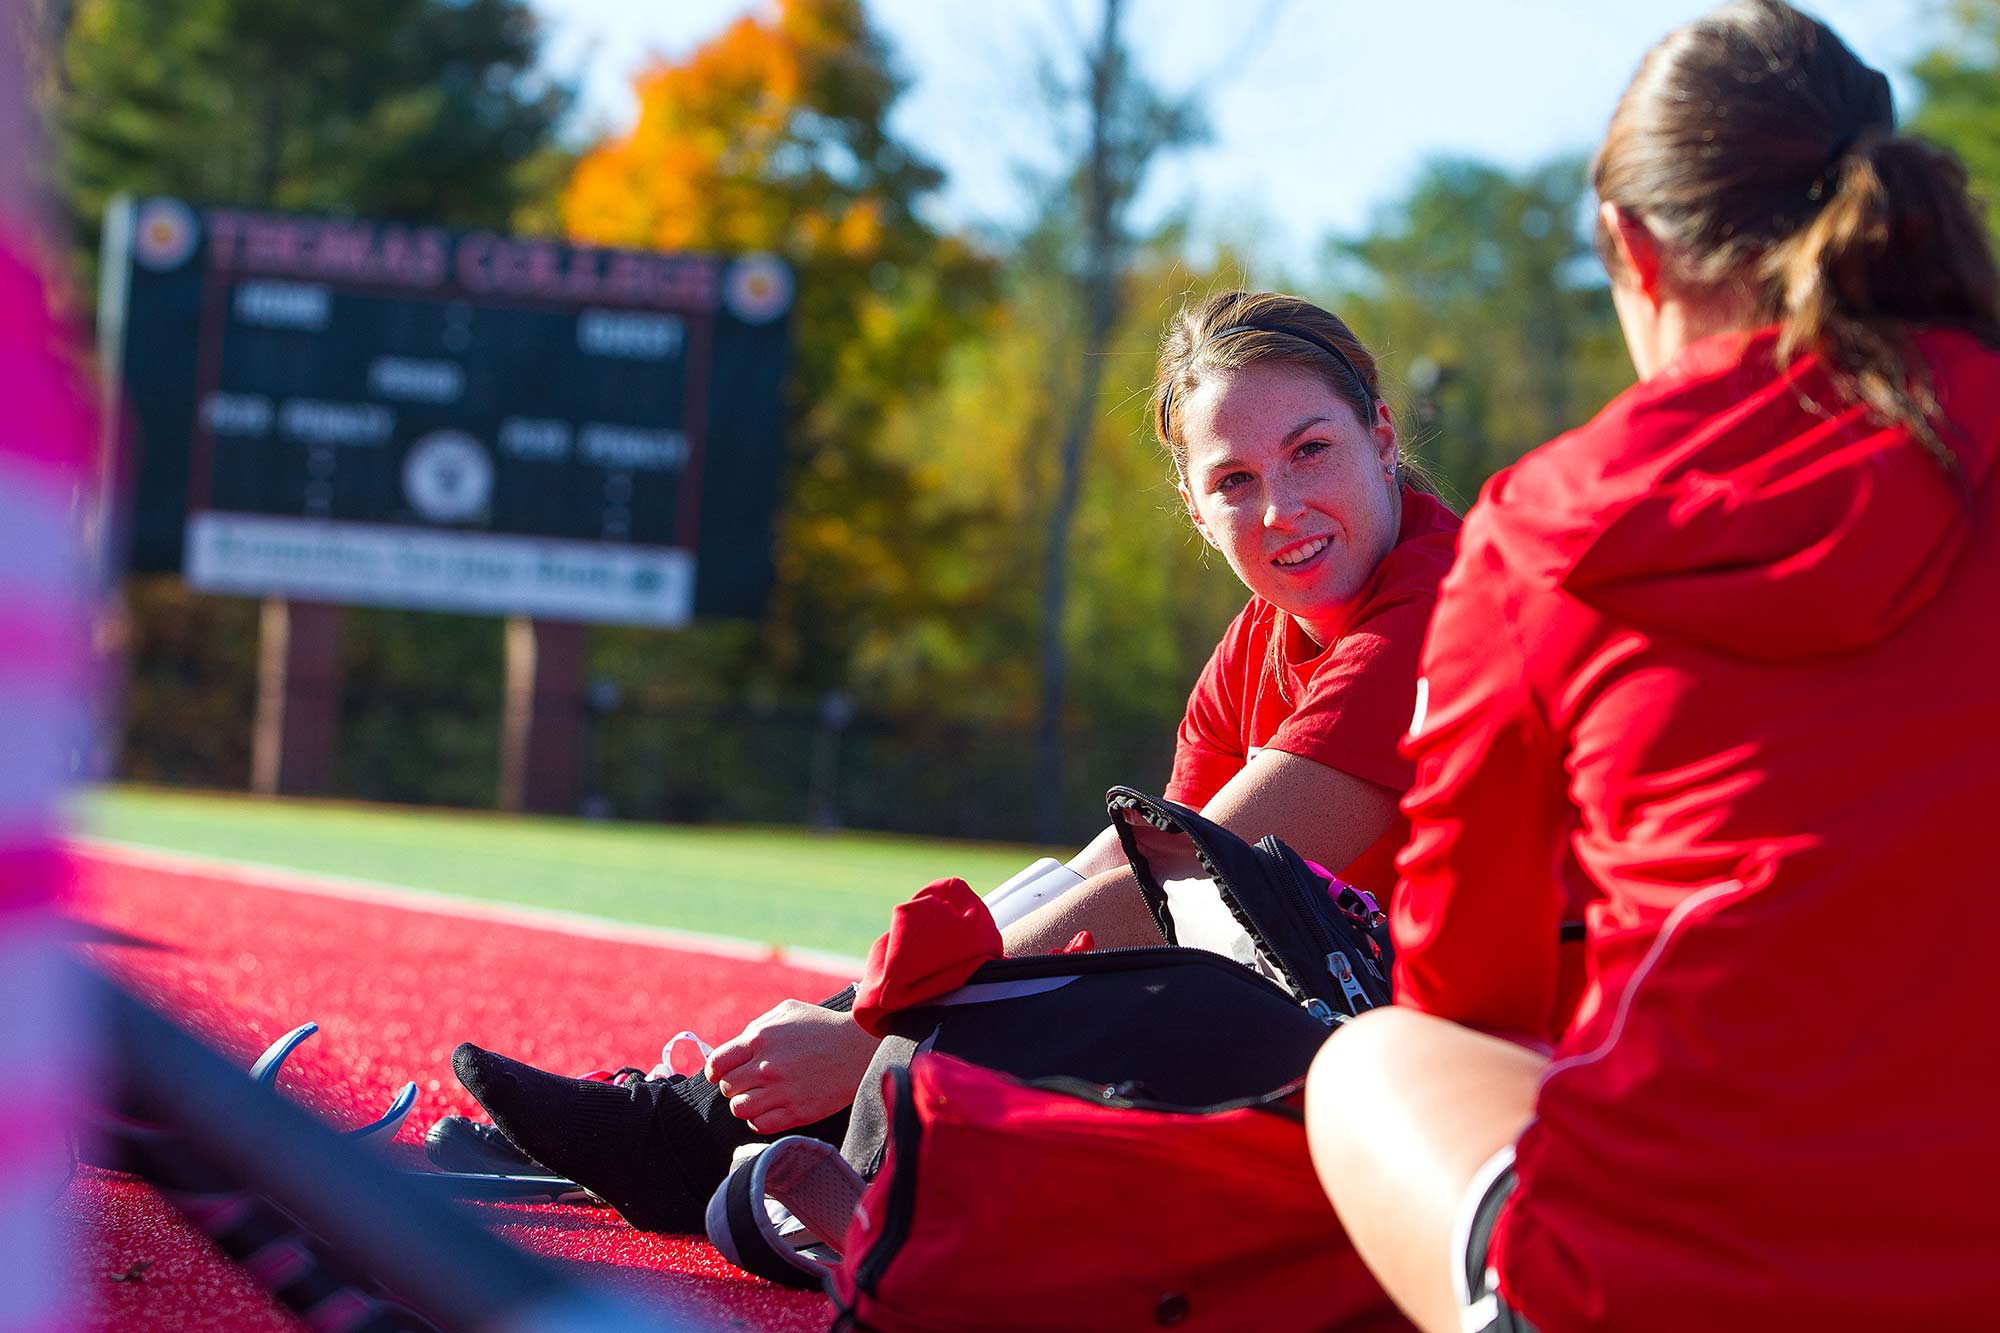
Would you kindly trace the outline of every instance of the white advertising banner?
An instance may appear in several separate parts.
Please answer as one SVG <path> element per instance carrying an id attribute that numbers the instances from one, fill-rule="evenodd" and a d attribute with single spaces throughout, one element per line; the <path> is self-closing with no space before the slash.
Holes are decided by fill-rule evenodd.
<path id="1" fill-rule="evenodd" d="M 693 607 L 694 559 L 688 550 L 461 532 L 441 532 L 394 526 L 238 513 L 196 512 L 187 522 L 185 577 L 190 586 L 211 592 L 490 614 L 673 627 L 687 623 Z"/>

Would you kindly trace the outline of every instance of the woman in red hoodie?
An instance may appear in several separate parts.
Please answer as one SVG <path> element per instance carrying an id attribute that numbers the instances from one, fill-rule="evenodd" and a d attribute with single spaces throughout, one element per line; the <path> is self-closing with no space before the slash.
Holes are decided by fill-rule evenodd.
<path id="1" fill-rule="evenodd" d="M 1650 53 L 1618 107 L 1593 170 L 1612 292 L 1641 381 L 1590 423 L 1493 478 L 1469 517 L 1423 653 L 1424 685 L 1406 749 L 1419 768 L 1394 910 L 1399 1005 L 1344 1029 L 1313 1070 L 1309 1115 L 1316 1164 L 1354 1241 L 1400 1304 L 1427 1330 L 1990 1327 L 2000 1309 L 2000 1139 L 1989 1123 L 2000 1086 L 1989 1028 L 2000 905 L 2000 852 L 1987 836 L 2000 800 L 2000 484 L 2000 279 L 1956 160 L 1894 130 L 1889 86 L 1823 26 L 1776 0 L 1741 0 L 1671 34 Z M 1563 966 L 1559 925 L 1584 920 L 1583 972 Z"/>

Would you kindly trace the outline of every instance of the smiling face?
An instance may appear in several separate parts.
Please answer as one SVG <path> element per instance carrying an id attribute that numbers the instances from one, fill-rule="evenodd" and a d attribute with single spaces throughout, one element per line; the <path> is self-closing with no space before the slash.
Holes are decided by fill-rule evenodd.
<path id="1" fill-rule="evenodd" d="M 1187 397 L 1179 413 L 1187 457 L 1180 491 L 1197 528 L 1250 590 L 1296 618 L 1322 645 L 1337 636 L 1377 566 L 1396 542 L 1400 521 L 1400 491 L 1395 479 L 1396 433 L 1387 404 L 1375 403 L 1376 420 L 1365 428 L 1353 409 L 1319 378 L 1292 365 L 1268 364 L 1210 372 Z"/>

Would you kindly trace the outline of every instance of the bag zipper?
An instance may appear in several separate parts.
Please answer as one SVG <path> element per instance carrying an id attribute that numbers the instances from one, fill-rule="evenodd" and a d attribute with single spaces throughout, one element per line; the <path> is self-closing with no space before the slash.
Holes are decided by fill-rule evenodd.
<path id="1" fill-rule="evenodd" d="M 1356 1015 L 1374 1006 L 1352 969 L 1351 963 L 1344 953 L 1336 951 L 1328 954 L 1328 966 L 1348 1001 L 1351 1013 Z"/>
<path id="2" fill-rule="evenodd" d="M 1298 995 L 1251 968 L 1214 952 L 1185 946 L 1136 946 L 1084 952 L 988 960 L 965 984 L 969 986 L 1035 980 L 1052 976 L 1093 976 L 1163 967 L 1192 966 L 1220 969 L 1289 1006 L 1300 1005 Z M 1303 1006 L 1329 1028 L 1346 1018 L 1315 998 Z M 893 1024 L 905 1015 L 932 1014 L 938 1009 L 934 1001 L 911 1005 L 890 1017 Z M 900 1035 L 912 1036 L 907 1024 L 894 1028 Z"/>
<path id="3" fill-rule="evenodd" d="M 997 959 L 982 965 L 969 984 L 1036 979 L 1068 973 L 1081 975 L 1137 970 L 1155 966 L 1192 965 L 1219 967 L 1262 986 L 1291 1003 L 1300 1003 L 1297 995 L 1288 993 L 1269 978 L 1222 955 L 1206 950 L 1183 946 L 1138 946 L 1090 951 L 1077 954 L 1059 954 Z M 1089 966 L 1091 960 L 1098 960 L 1106 966 Z"/>
<path id="4" fill-rule="evenodd" d="M 1325 895 L 1325 886 L 1290 855 L 1275 838 L 1267 836 L 1258 843 L 1259 850 L 1276 859 L 1283 867 L 1285 880 L 1297 896 L 1278 895 L 1285 903 L 1284 909 L 1322 949 L 1327 968 L 1348 1004 L 1350 1014 L 1356 1015 L 1374 1006 L 1353 971 L 1350 959 L 1342 948 L 1333 927 L 1305 901 L 1307 894 Z"/>
<path id="5" fill-rule="evenodd" d="M 1372 893 L 1344 884 L 1333 900 L 1337 911 L 1360 937 L 1360 943 L 1367 948 L 1360 953 L 1361 963 L 1385 987 L 1392 986 L 1392 978 L 1377 964 L 1393 959 L 1393 943 L 1387 916 Z"/>
<path id="6" fill-rule="evenodd" d="M 894 1108 L 891 1115 L 890 1141 L 894 1149 L 897 1164 L 889 1186 L 881 1232 L 855 1269 L 856 1290 L 873 1299 L 887 1264 L 907 1241 L 912 1227 L 916 1193 L 917 1159 L 922 1132 L 921 1120 L 914 1103 L 912 1075 L 908 1065 L 898 1065 L 889 1069 Z"/>
<path id="7" fill-rule="evenodd" d="M 1308 985 L 1290 960 L 1270 942 L 1285 937 L 1268 929 L 1270 923 L 1259 920 L 1248 906 L 1230 890 L 1208 850 L 1190 829 L 1176 821 L 1161 832 L 1176 832 L 1187 839 L 1198 863 L 1216 887 L 1220 899 L 1236 921 L 1251 935 L 1260 955 L 1285 977 L 1291 992 L 1288 998 L 1331 1027 L 1374 1006 L 1348 965 L 1343 978 L 1340 966 L 1348 962 L 1327 922 L 1302 901 L 1304 893 L 1325 890 L 1316 880 L 1310 887 L 1301 885 L 1302 867 L 1274 837 L 1267 835 L 1256 844 L 1257 851 L 1277 861 L 1295 894 L 1275 894 L 1284 902 L 1280 910 L 1320 948 L 1350 1014 L 1344 1016 L 1334 1007 L 1320 985 Z M 1162 827 L 1132 801 L 1114 802 L 1114 807 L 1134 809 L 1156 827 Z M 1121 818 L 1121 839 L 1125 836 Z"/>
<path id="8" fill-rule="evenodd" d="M 1269 928 L 1272 923 L 1260 919 L 1249 904 L 1232 892 L 1205 847 L 1184 829 L 1198 861 L 1214 885 L 1219 898 L 1235 920 L 1251 935 L 1260 956 L 1270 962 L 1284 977 L 1290 988 L 1289 998 L 1331 1028 L 1345 1019 L 1327 1000 L 1320 986 L 1309 984 L 1285 954 L 1270 942 L 1283 937 Z M 1275 895 L 1285 903 L 1280 910 L 1304 928 L 1306 935 L 1331 954 L 1338 951 L 1329 929 L 1290 897 L 1282 893 Z M 1257 850 L 1270 855 L 1273 839 L 1266 837 L 1257 846 Z M 1296 886 L 1296 871 L 1280 856 L 1289 880 Z"/>
<path id="9" fill-rule="evenodd" d="M 1301 1078 L 1267 1093 L 1196 1107 L 1159 1102 L 1140 1095 L 1142 1086 L 1132 1082 L 1101 1084 L 1069 1076 L 1053 1076 L 1027 1081 L 1029 1087 L 1061 1094 L 1099 1105 L 1177 1115 L 1209 1115 L 1254 1108 L 1291 1119 L 1303 1119 L 1303 1111 L 1284 1103 L 1302 1090 L 1306 1082 Z"/>
<path id="10" fill-rule="evenodd" d="M 1223 905 L 1252 938 L 1260 955 L 1268 959 L 1285 978 L 1290 988 L 1288 1000 L 1303 1005 L 1323 1022 L 1331 1026 L 1336 1022 L 1329 1007 L 1322 1004 L 1320 1009 L 1313 1009 L 1311 1001 L 1317 996 L 1318 988 L 1304 984 L 1287 959 L 1274 952 L 1268 942 L 1272 937 L 1266 923 L 1259 921 L 1244 903 L 1224 887 L 1224 879 L 1205 846 L 1184 826 L 1176 824 L 1172 830 L 1187 839 L 1198 864 L 1215 886 Z"/>

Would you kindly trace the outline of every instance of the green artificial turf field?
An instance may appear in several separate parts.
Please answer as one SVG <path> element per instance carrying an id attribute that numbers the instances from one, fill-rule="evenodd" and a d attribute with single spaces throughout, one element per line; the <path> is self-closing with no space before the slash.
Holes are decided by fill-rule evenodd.
<path id="1" fill-rule="evenodd" d="M 1030 847 L 798 829 L 650 825 L 323 802 L 286 801 L 109 786 L 79 800 L 75 826 L 86 835 L 191 854 L 271 865 L 852 955 L 863 954 L 886 924 L 889 908 L 932 879 L 956 873 L 984 892 L 1042 853 Z"/>

